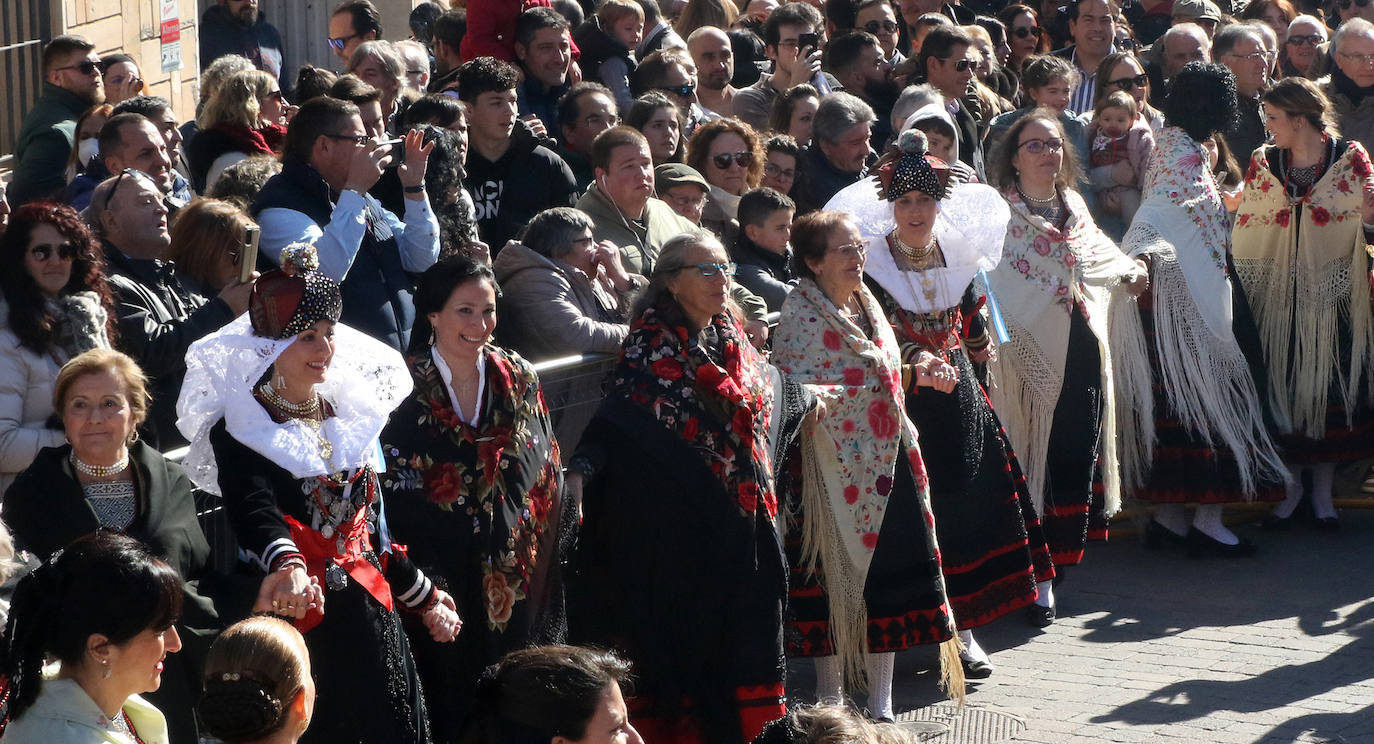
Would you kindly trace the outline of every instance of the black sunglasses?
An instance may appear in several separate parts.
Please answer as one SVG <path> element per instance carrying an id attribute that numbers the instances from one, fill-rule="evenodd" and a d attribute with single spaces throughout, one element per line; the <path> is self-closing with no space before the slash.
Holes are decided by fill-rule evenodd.
<path id="1" fill-rule="evenodd" d="M 46 262 L 56 254 L 61 260 L 73 260 L 77 255 L 77 249 L 71 242 L 65 242 L 56 246 L 45 244 L 38 245 L 31 248 L 29 252 L 38 262 Z"/>
<path id="2" fill-rule="evenodd" d="M 98 63 L 88 60 L 84 60 L 76 64 L 55 68 L 55 71 L 73 69 L 77 70 L 82 74 L 89 75 L 97 71 L 98 67 Z"/>
<path id="3" fill-rule="evenodd" d="M 867 22 L 864 26 L 864 30 L 871 34 L 877 35 L 880 31 L 888 33 L 895 33 L 899 28 L 897 22 L 890 20 L 874 20 Z"/>
<path id="4" fill-rule="evenodd" d="M 350 141 L 359 146 L 366 145 L 371 140 L 370 136 L 365 134 L 359 135 L 324 134 L 325 137 L 342 141 Z"/>
<path id="5" fill-rule="evenodd" d="M 133 174 L 139 174 L 139 172 L 131 168 L 126 168 L 119 174 L 114 183 L 108 192 L 102 208 L 102 212 L 108 209 L 115 195 L 117 190 L 126 176 Z"/>
<path id="6" fill-rule="evenodd" d="M 361 35 L 357 33 L 342 37 L 331 37 L 327 39 L 329 47 L 338 51 L 342 51 L 345 47 L 348 41 Z"/>
<path id="7" fill-rule="evenodd" d="M 965 58 L 964 59 L 960 59 L 955 62 L 955 71 L 961 73 L 969 70 L 975 65 L 972 61 Z M 947 60 L 949 58 L 943 58 Z"/>
<path id="8" fill-rule="evenodd" d="M 751 167 L 754 162 L 754 155 L 750 152 L 743 151 L 732 153 L 720 153 L 712 157 L 712 163 L 719 169 L 723 170 L 729 168 L 733 159 L 734 164 L 746 168 Z"/>
<path id="9" fill-rule="evenodd" d="M 1141 74 L 1133 77 L 1127 77 L 1109 81 L 1109 85 L 1118 87 L 1120 90 L 1128 92 L 1132 90 L 1136 87 L 1144 88 L 1148 87 L 1149 79 L 1147 74 Z"/>
<path id="10" fill-rule="evenodd" d="M 1042 28 L 1038 26 L 1033 26 L 1029 27 L 1021 27 L 1014 29 L 1013 34 L 1015 37 L 1023 39 L 1033 35 L 1036 39 L 1040 38 L 1043 32 Z"/>
<path id="11" fill-rule="evenodd" d="M 696 85 L 689 83 L 677 86 L 659 86 L 658 90 L 685 98 L 693 95 Z"/>

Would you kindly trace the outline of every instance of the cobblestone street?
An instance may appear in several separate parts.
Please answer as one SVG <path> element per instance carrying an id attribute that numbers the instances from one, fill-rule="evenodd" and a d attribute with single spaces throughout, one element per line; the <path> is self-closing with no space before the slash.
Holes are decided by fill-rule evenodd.
<path id="1" fill-rule="evenodd" d="M 954 744 L 1006 741 L 1069 744 L 1096 742 L 1215 742 L 1219 743 L 1340 742 L 1374 744 L 1374 578 L 1374 510 L 1346 510 L 1339 534 L 1320 533 L 1302 524 L 1282 533 L 1266 533 L 1246 524 L 1235 529 L 1260 545 L 1257 557 L 1235 560 L 1189 560 L 1178 549 L 1150 552 L 1134 537 L 1091 546 L 1084 564 L 1071 570 L 1058 593 L 1059 619 L 1043 632 L 1029 627 L 1016 614 L 978 631 L 977 637 L 998 668 L 991 679 L 970 684 L 965 711 L 953 717 L 954 731 L 925 741 Z M 898 655 L 895 708 L 911 717 L 941 720 L 950 711 L 933 683 L 934 654 L 924 649 Z M 814 679 L 809 662 L 794 663 L 790 687 L 809 699 Z"/>

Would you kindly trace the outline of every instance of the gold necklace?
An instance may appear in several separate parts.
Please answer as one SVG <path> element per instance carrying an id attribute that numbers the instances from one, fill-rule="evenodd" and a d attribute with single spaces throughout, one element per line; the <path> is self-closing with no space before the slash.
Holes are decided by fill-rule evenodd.
<path id="1" fill-rule="evenodd" d="M 914 248 L 905 243 L 900 237 L 899 232 L 894 231 L 893 236 L 898 252 L 909 261 L 914 264 L 928 258 L 935 250 L 937 243 L 937 239 L 933 232 L 929 240 L 925 246 L 921 248 Z"/>
<path id="2" fill-rule="evenodd" d="M 266 380 L 259 389 L 269 402 L 291 417 L 296 418 L 316 417 L 320 410 L 320 396 L 315 392 L 306 402 L 298 404 L 287 400 L 272 385 L 271 380 Z"/>

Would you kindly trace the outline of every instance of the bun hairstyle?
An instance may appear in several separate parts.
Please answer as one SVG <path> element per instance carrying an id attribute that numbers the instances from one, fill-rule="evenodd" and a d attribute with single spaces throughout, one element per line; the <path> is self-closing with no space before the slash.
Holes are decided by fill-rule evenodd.
<path id="1" fill-rule="evenodd" d="M 289 624 L 275 617 L 256 616 L 230 626 L 215 640 L 206 659 L 204 677 L 204 693 L 197 707 L 197 712 L 205 732 L 227 744 L 254 741 L 275 733 L 285 725 L 293 700 L 303 691 L 308 673 L 308 655 L 301 635 Z"/>

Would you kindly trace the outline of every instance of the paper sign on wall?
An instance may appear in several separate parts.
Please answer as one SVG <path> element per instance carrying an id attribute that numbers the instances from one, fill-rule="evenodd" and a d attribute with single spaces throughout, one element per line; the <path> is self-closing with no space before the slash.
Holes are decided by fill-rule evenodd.
<path id="1" fill-rule="evenodd" d="M 178 0 L 160 0 L 160 34 L 161 66 L 162 72 L 168 73 L 181 69 L 183 65 L 181 53 L 180 28 L 178 13 Z"/>

